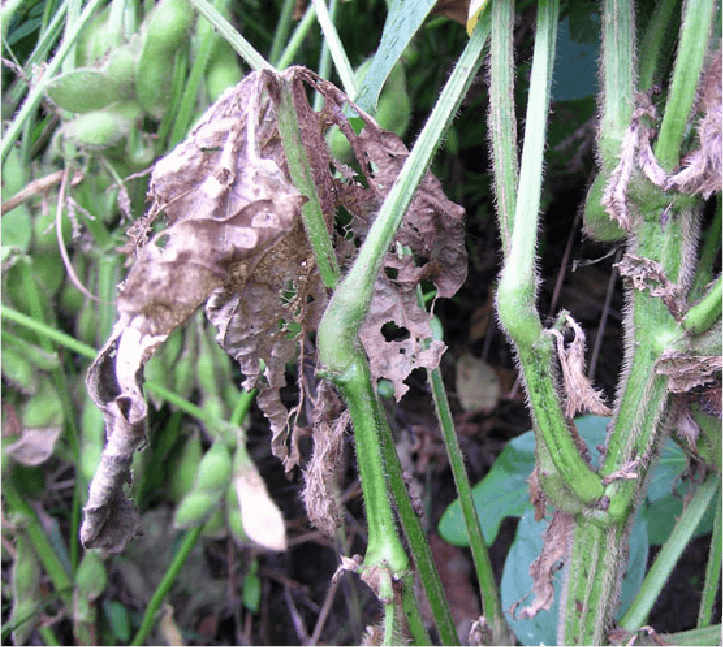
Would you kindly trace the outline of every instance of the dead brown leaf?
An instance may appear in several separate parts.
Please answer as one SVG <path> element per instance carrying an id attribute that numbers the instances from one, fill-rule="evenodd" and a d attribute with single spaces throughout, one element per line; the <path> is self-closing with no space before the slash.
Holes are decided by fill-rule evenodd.
<path id="1" fill-rule="evenodd" d="M 585 374 L 585 364 L 584 360 L 585 348 L 585 333 L 569 314 L 565 317 L 565 324 L 574 330 L 574 337 L 572 342 L 566 346 L 562 333 L 555 329 L 550 329 L 550 333 L 555 337 L 558 357 L 561 365 L 564 379 L 564 389 L 566 400 L 566 417 L 571 421 L 578 412 L 588 412 L 602 416 L 609 416 L 613 412 L 603 403 L 601 393 L 594 388 Z"/>
<path id="2" fill-rule="evenodd" d="M 373 119 L 352 105 L 341 91 L 304 68 L 291 68 L 279 74 L 268 70 L 252 73 L 209 108 L 187 139 L 154 166 L 150 181 L 150 210 L 129 232 L 135 258 L 125 281 L 120 285 L 117 303 L 119 317 L 110 338 L 88 372 L 88 392 L 104 413 L 108 441 L 89 494 L 81 536 L 86 547 L 99 547 L 118 552 L 138 529 L 137 515 L 123 493 L 133 453 L 143 443 L 146 407 L 142 392 L 143 366 L 172 331 L 205 302 L 207 316 L 218 329 L 217 342 L 240 363 L 246 378 L 244 387 L 258 389 L 258 404 L 271 423 L 273 452 L 291 469 L 297 458 L 288 452 L 288 427 L 298 407 L 289 412 L 279 399 L 287 362 L 297 359 L 300 340 L 317 326 L 328 299 L 306 239 L 300 211 L 305 199 L 291 183 L 277 123 L 282 84 L 290 84 L 301 136 L 327 226 L 331 230 L 335 210 L 343 206 L 353 219 L 349 226 L 355 239 L 362 240 L 408 155 L 399 137 L 381 130 Z M 415 367 L 436 367 L 445 345 L 434 340 L 428 347 L 431 315 L 417 305 L 415 288 L 423 278 L 434 283 L 438 296 L 451 297 L 466 277 L 462 222 L 463 210 L 446 199 L 439 183 L 429 172 L 417 191 L 386 260 L 361 337 L 375 376 L 393 380 L 397 398 L 408 388 L 402 382 Z M 335 124 L 349 139 L 366 181 L 362 184 L 351 169 L 331 159 L 323 136 Z M 386 342 L 380 330 L 389 320 L 408 330 L 408 340 Z M 340 236 L 335 247 L 341 267 L 351 262 L 355 247 Z M 349 103 L 366 125 L 356 136 L 343 112 Z M 307 85 L 321 93 L 325 103 L 320 113 L 313 112 L 307 101 Z M 163 214 L 168 227 L 151 238 L 150 227 Z M 398 256 L 399 247 L 411 250 L 411 256 Z"/>
<path id="3" fill-rule="evenodd" d="M 669 388 L 672 393 L 682 393 L 687 392 L 697 386 L 717 381 L 717 375 L 723 368 L 723 358 L 719 356 L 708 356 L 690 355 L 669 349 L 663 353 L 656 366 L 656 373 L 669 376 Z"/>

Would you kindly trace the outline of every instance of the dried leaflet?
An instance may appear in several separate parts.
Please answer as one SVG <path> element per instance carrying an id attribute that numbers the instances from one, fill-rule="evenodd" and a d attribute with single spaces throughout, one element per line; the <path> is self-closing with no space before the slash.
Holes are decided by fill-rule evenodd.
<path id="1" fill-rule="evenodd" d="M 343 206 L 352 217 L 353 238 L 362 239 L 408 154 L 398 138 L 383 131 L 363 111 L 364 131 L 356 136 L 342 110 L 349 101 L 341 91 L 302 68 L 292 68 L 278 75 L 268 70 L 253 73 L 223 95 L 205 114 L 186 141 L 155 165 L 150 186 L 151 210 L 130 232 L 136 259 L 117 296 L 119 317 L 110 339 L 88 372 L 88 391 L 105 416 L 108 441 L 99 471 L 92 485 L 81 535 L 85 546 L 120 550 L 138 524 L 132 505 L 122 493 L 134 451 L 143 442 L 146 407 L 142 395 L 143 366 L 173 329 L 184 322 L 205 301 L 208 318 L 217 326 L 217 342 L 242 365 L 246 388 L 258 388 L 258 404 L 271 423 L 273 452 L 291 469 L 297 457 L 289 454 L 287 434 L 291 415 L 279 398 L 286 364 L 297 359 L 299 340 L 316 327 L 328 300 L 306 238 L 300 210 L 306 199 L 291 183 L 277 124 L 282 84 L 290 84 L 300 132 L 327 225 L 330 230 L 335 210 Z M 391 378 L 399 397 L 406 388 L 402 382 L 413 368 L 436 366 L 444 346 L 434 341 L 428 349 L 423 339 L 431 337 L 430 315 L 417 305 L 415 290 L 420 279 L 433 281 L 439 296 L 452 296 L 464 279 L 466 268 L 461 209 L 446 199 L 437 180 L 428 174 L 417 192 L 396 241 L 415 255 L 406 260 L 388 253 L 385 265 L 397 274 L 380 278 L 362 339 L 371 360 L 374 376 Z M 349 168 L 331 160 L 323 135 L 333 123 L 349 138 L 366 180 L 364 187 Z M 391 319 L 410 330 L 410 338 L 396 348 L 379 342 L 380 328 Z M 305 84 L 320 92 L 326 103 L 318 114 L 307 104 Z M 335 246 L 340 265 L 350 262 L 355 250 L 341 237 Z M 149 240 L 150 226 L 163 213 L 168 227 Z M 121 537 L 111 529 L 111 517 L 123 513 Z"/>
<path id="2" fill-rule="evenodd" d="M 563 335 L 559 330 L 551 329 L 550 333 L 555 337 L 558 357 L 560 361 L 564 378 L 564 390 L 566 398 L 565 416 L 571 420 L 577 412 L 588 412 L 602 416 L 609 416 L 613 412 L 602 402 L 602 396 L 599 391 L 595 390 L 584 372 L 585 335 L 582 329 L 570 315 L 566 315 L 565 323 L 574 330 L 574 339 L 566 349 Z"/>
<path id="3" fill-rule="evenodd" d="M 184 322 L 213 292 L 215 296 L 242 289 L 271 248 L 297 229 L 303 198 L 285 176 L 283 152 L 275 130 L 272 105 L 268 98 L 269 73 L 261 72 L 247 76 L 240 85 L 226 92 L 207 112 L 187 140 L 155 165 L 151 180 L 152 207 L 142 226 L 135 231 L 136 257 L 126 280 L 120 285 L 117 304 L 119 318 L 105 347 L 91 366 L 87 382 L 89 394 L 105 415 L 107 444 L 90 490 L 81 535 L 84 546 L 120 551 L 139 526 L 134 508 L 121 490 L 130 477 L 129 469 L 134 450 L 143 442 L 146 407 L 142 393 L 142 367 L 174 328 Z M 146 242 L 148 226 L 163 211 L 169 226 L 157 237 Z M 274 359 L 270 356 L 266 367 L 273 383 Z M 251 385 L 258 374 L 258 358 L 255 373 L 250 370 Z M 249 325 L 272 325 L 258 319 Z"/>
<path id="4" fill-rule="evenodd" d="M 699 149 L 686 156 L 685 166 L 681 171 L 666 180 L 665 190 L 673 189 L 685 194 L 700 194 L 706 199 L 715 192 L 720 192 L 722 188 L 721 181 L 723 171 L 722 154 L 722 135 L 721 131 L 723 120 L 721 77 L 721 50 L 712 54 L 708 67 L 702 77 L 700 89 L 700 102 L 703 115 L 698 126 Z"/>
<path id="5" fill-rule="evenodd" d="M 344 511 L 338 484 L 338 476 L 344 465 L 344 435 L 351 422 L 349 413 L 335 394 L 328 382 L 321 382 L 313 408 L 314 447 L 312 456 L 304 472 L 305 487 L 302 495 L 310 523 L 329 537 L 334 537 L 337 528 L 342 524 Z"/>
<path id="6" fill-rule="evenodd" d="M 630 279 L 634 288 L 640 290 L 649 290 L 652 297 L 660 297 L 670 312 L 676 319 L 680 318 L 684 305 L 679 286 L 670 282 L 659 262 L 632 254 L 626 253 L 617 265 L 620 275 L 624 278 Z"/>
<path id="7" fill-rule="evenodd" d="M 695 387 L 716 381 L 718 375 L 723 368 L 723 356 L 713 356 L 691 355 L 673 350 L 667 350 L 661 356 L 656 366 L 656 373 L 669 376 L 669 388 L 672 393 L 686 393 Z"/>
<path id="8" fill-rule="evenodd" d="M 404 381 L 414 368 L 436 368 L 445 348 L 443 342 L 432 340 L 431 315 L 418 304 L 416 288 L 423 279 L 435 285 L 437 296 L 447 298 L 454 295 L 466 278 L 467 258 L 464 242 L 463 223 L 464 210 L 446 198 L 438 180 L 429 171 L 422 181 L 394 238 L 394 246 L 385 257 L 382 271 L 377 278 L 371 306 L 360 332 L 360 338 L 369 358 L 373 378 L 388 378 L 394 385 L 395 397 L 399 400 L 408 388 Z M 363 149 L 361 166 L 366 176 L 368 188 L 350 184 L 339 185 L 338 192 L 342 206 L 355 217 L 352 225 L 355 233 L 363 235 L 371 225 L 371 216 L 389 192 L 409 153 L 397 136 L 380 130 L 376 127 L 364 129 L 351 145 L 359 158 L 358 148 Z M 401 328 L 406 338 L 386 340 L 381 328 L 391 321 Z"/>
<path id="9" fill-rule="evenodd" d="M 612 173 L 604 194 L 602 202 L 611 216 L 628 232 L 631 227 L 631 216 L 627 206 L 628 186 L 637 167 L 649 181 L 662 189 L 692 195 L 701 195 L 706 199 L 723 188 L 721 182 L 723 167 L 723 139 L 722 130 L 723 114 L 721 94 L 721 50 L 712 54 L 706 71 L 702 74 L 699 87 L 700 100 L 697 110 L 703 113 L 698 125 L 699 148 L 686 156 L 683 168 L 675 174 L 667 175 L 656 159 L 651 146 L 654 131 L 645 121 L 657 119 L 656 111 L 649 98 L 642 94 L 637 97 L 638 104 L 623 140 L 619 163 Z"/>
<path id="10" fill-rule="evenodd" d="M 553 604 L 554 598 L 553 576 L 560 566 L 568 557 L 575 525 L 574 516 L 556 509 L 548 526 L 543 535 L 544 544 L 540 554 L 530 565 L 530 573 L 534 582 L 533 587 L 534 599 L 532 604 L 523 608 L 515 616 L 515 610 L 521 601 L 516 602 L 510 610 L 514 619 L 532 618 L 541 610 L 549 610 Z"/>

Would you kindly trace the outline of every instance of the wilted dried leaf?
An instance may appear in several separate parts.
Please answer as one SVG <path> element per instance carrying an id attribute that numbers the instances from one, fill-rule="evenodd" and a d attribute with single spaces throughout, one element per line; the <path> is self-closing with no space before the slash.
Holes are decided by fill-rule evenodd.
<path id="1" fill-rule="evenodd" d="M 530 565 L 530 574 L 534 580 L 533 591 L 535 597 L 532 604 L 520 610 L 519 615 L 515 617 L 515 609 L 519 603 L 514 604 L 511 610 L 514 619 L 532 618 L 541 610 L 550 610 L 554 599 L 553 575 L 559 568 L 560 562 L 566 560 L 569 554 L 575 524 L 573 515 L 556 510 L 547 528 L 543 534 L 544 544 L 540 554 Z"/>
<path id="2" fill-rule="evenodd" d="M 343 506 L 339 490 L 338 479 L 343 466 L 344 448 L 344 435 L 351 422 L 349 413 L 332 390 L 327 382 L 321 382 L 317 396 L 313 403 L 314 450 L 311 458 L 304 472 L 305 487 L 302 497 L 306 505 L 308 520 L 326 535 L 332 538 L 343 520 Z"/>
<path id="3" fill-rule="evenodd" d="M 218 327 L 217 342 L 240 363 L 246 377 L 244 387 L 259 389 L 258 404 L 271 423 L 273 452 L 290 468 L 296 463 L 286 444 L 290 415 L 280 398 L 286 363 L 296 358 L 300 340 L 317 325 L 328 299 L 308 244 L 300 216 L 305 199 L 291 183 L 277 124 L 282 84 L 290 84 L 301 135 L 327 225 L 331 231 L 335 208 L 344 207 L 354 217 L 350 226 L 356 239 L 362 239 L 401 168 L 408 151 L 397 137 L 381 130 L 369 115 L 357 110 L 366 127 L 356 136 L 342 110 L 349 101 L 341 91 L 302 68 L 290 68 L 279 75 L 269 70 L 252 73 L 210 107 L 186 141 L 155 165 L 150 183 L 150 212 L 129 231 L 136 258 L 117 296 L 119 319 L 108 342 L 89 370 L 87 390 L 104 413 L 108 443 L 91 488 L 81 536 L 85 545 L 120 551 L 128 537 L 109 530 L 111 515 L 132 513 L 134 507 L 122 496 L 134 450 L 142 443 L 146 408 L 141 389 L 144 365 L 170 332 L 206 301 L 207 316 Z M 415 255 L 403 260 L 389 252 L 384 266 L 397 276 L 381 276 L 362 335 L 375 377 L 391 378 L 399 398 L 406 388 L 402 383 L 414 367 L 436 367 L 444 347 L 440 342 L 424 343 L 431 336 L 430 315 L 417 305 L 415 287 L 424 278 L 435 284 L 438 296 L 451 297 L 465 279 L 466 265 L 462 226 L 463 210 L 444 198 L 440 183 L 428 173 L 413 200 L 395 242 Z M 349 140 L 367 181 L 364 187 L 351 170 L 331 160 L 323 135 L 331 125 L 337 125 Z M 379 331 L 390 320 L 410 331 L 409 341 L 389 346 Z M 305 83 L 323 95 L 326 105 L 316 114 L 307 103 Z M 354 254 L 347 240 L 340 239 L 335 250 L 343 266 Z M 169 226 L 149 241 L 150 226 L 161 213 Z M 122 519 L 122 528 L 137 528 L 137 517 L 132 514 Z"/>
<path id="4" fill-rule="evenodd" d="M 716 381 L 716 374 L 723 370 L 723 358 L 719 356 L 706 356 L 690 355 L 676 351 L 668 350 L 663 353 L 656 366 L 656 373 L 669 376 L 669 390 L 673 393 L 682 393 L 687 392 L 697 386 Z"/>
<path id="5" fill-rule="evenodd" d="M 56 443 L 62 430 L 61 426 L 55 427 L 36 429 L 23 429 L 21 436 L 17 441 L 5 447 L 3 451 L 10 456 L 16 461 L 24 465 L 32 466 L 39 465 L 46 461 L 52 454 Z"/>
<path id="6" fill-rule="evenodd" d="M 721 181 L 723 169 L 722 156 L 722 132 L 723 116 L 721 86 L 721 51 L 719 50 L 712 55 L 710 63 L 701 80 L 701 105 L 703 116 L 698 127 L 698 131 L 700 148 L 687 156 L 685 168 L 667 179 L 665 188 L 689 194 L 701 194 L 706 200 L 713 192 L 720 192 L 722 188 Z"/>
<path id="7" fill-rule="evenodd" d="M 585 374 L 584 354 L 585 350 L 585 337 L 584 332 L 571 316 L 567 314 L 565 324 L 574 330 L 574 339 L 566 348 L 563 335 L 559 330 L 551 329 L 550 333 L 555 337 L 558 357 L 562 368 L 564 379 L 564 388 L 566 399 L 566 417 L 572 420 L 577 412 L 588 412 L 602 416 L 609 416 L 612 412 L 602 401 L 602 396 L 599 391 L 595 390 Z"/>
<path id="8" fill-rule="evenodd" d="M 668 279 L 660 263 L 627 252 L 617 266 L 621 276 L 631 279 L 634 288 L 640 290 L 649 290 L 651 295 L 655 297 L 660 297 L 670 312 L 676 319 L 680 319 L 684 303 L 680 295 L 679 287 Z"/>
<path id="9" fill-rule="evenodd" d="M 630 126 L 626 129 L 621 146 L 620 161 L 611 174 L 603 195 L 602 202 L 610 216 L 626 231 L 630 230 L 632 223 L 631 217 L 628 212 L 627 201 L 628 186 L 636 167 L 636 153 L 641 147 L 645 149 L 645 144 L 649 142 L 651 136 L 650 129 L 645 122 L 644 117 L 654 120 L 656 116 L 656 111 L 649 98 L 641 94 L 637 98 L 639 104 L 633 114 Z M 643 166 L 647 168 L 648 164 L 644 163 Z"/>
<path id="10" fill-rule="evenodd" d="M 685 167 L 678 173 L 668 176 L 655 157 L 650 143 L 654 133 L 643 118 L 656 119 L 656 111 L 649 98 L 644 95 L 637 95 L 638 105 L 623 139 L 619 164 L 613 171 L 605 191 L 602 202 L 611 216 L 626 230 L 630 231 L 631 219 L 627 205 L 628 185 L 637 167 L 655 185 L 666 191 L 674 190 L 685 194 L 700 194 L 707 199 L 712 193 L 722 191 L 721 179 L 723 170 L 722 133 L 723 112 L 721 94 L 721 55 L 720 50 L 712 55 L 707 69 L 701 77 L 699 107 L 703 114 L 698 127 L 699 149 L 688 154 L 685 160 Z"/>
<path id="11" fill-rule="evenodd" d="M 283 150 L 274 129 L 273 106 L 269 99 L 270 76 L 263 72 L 250 75 L 235 88 L 225 93 L 206 113 L 189 138 L 154 166 L 150 191 L 153 201 L 149 215 L 135 233 L 138 248 L 135 262 L 120 289 L 117 304 L 119 319 L 108 342 L 88 372 L 88 391 L 105 415 L 108 442 L 91 487 L 81 536 L 87 548 L 102 543 L 110 550 L 122 550 L 122 546 L 108 546 L 103 537 L 111 507 L 122 499 L 121 485 L 129 479 L 129 468 L 133 453 L 142 441 L 146 408 L 141 389 L 142 368 L 158 346 L 214 292 L 229 293 L 229 285 L 240 291 L 269 251 L 285 235 L 298 228 L 299 212 L 303 198 L 285 176 Z M 170 226 L 150 242 L 146 242 L 148 226 L 163 211 Z M 268 357 L 268 367 L 275 367 L 274 358 Z M 258 375 L 258 360 L 251 380 Z"/>

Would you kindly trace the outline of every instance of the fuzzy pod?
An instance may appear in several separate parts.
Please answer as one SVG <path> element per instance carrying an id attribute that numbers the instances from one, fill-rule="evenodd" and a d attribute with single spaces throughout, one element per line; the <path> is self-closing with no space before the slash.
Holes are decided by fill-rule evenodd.
<path id="1" fill-rule="evenodd" d="M 101 70 L 84 68 L 76 69 L 56 77 L 50 82 L 46 90 L 48 97 L 60 108 L 67 111 L 82 114 L 101 110 L 116 101 L 130 99 L 134 93 L 134 80 L 132 75 L 129 79 L 123 65 L 117 65 L 117 73 L 112 76 L 108 72 Z M 132 67 L 135 74 L 135 60 Z"/>
<path id="2" fill-rule="evenodd" d="M 206 521 L 220 504 L 223 498 L 222 495 L 199 491 L 195 491 L 188 494 L 181 502 L 176 509 L 174 517 L 174 528 L 184 528 L 197 527 Z"/>
<path id="3" fill-rule="evenodd" d="M 93 65 L 102 60 L 112 46 L 109 34 L 109 29 L 107 24 L 110 11 L 110 5 L 107 5 L 98 11 L 88 22 L 81 32 L 75 47 L 75 61 L 76 67 L 83 67 Z"/>
<path id="4" fill-rule="evenodd" d="M 610 242 L 626 238 L 626 232 L 611 217 L 601 203 L 606 183 L 606 176 L 600 172 L 596 177 L 587 194 L 583 212 L 583 233 L 590 238 L 599 242 Z"/>
<path id="5" fill-rule="evenodd" d="M 2 375 L 12 386 L 25 395 L 33 395 L 37 390 L 38 386 L 36 369 L 25 355 L 17 348 L 10 346 L 4 345 L 0 354 L 0 364 L 2 371 Z"/>
<path id="6" fill-rule="evenodd" d="M 196 381 L 204 398 L 218 394 L 221 384 L 218 373 L 217 358 L 212 349 L 207 330 L 199 325 L 197 334 L 198 344 L 198 357 L 196 363 Z"/>
<path id="7" fill-rule="evenodd" d="M 215 509 L 204 525 L 202 536 L 208 539 L 222 539 L 226 537 L 228 533 L 224 511 L 223 507 L 216 507 Z"/>
<path id="8" fill-rule="evenodd" d="M 107 572 L 105 564 L 103 560 L 97 552 L 93 551 L 86 551 L 76 573 L 75 580 L 75 595 L 81 598 L 91 602 L 97 599 L 103 592 L 107 583 Z"/>
<path id="9" fill-rule="evenodd" d="M 183 330 L 183 348 L 175 364 L 173 373 L 174 379 L 174 389 L 175 393 L 184 398 L 189 399 L 195 389 L 196 383 L 197 333 L 194 327 L 190 326 L 186 326 Z"/>
<path id="10" fill-rule="evenodd" d="M 48 201 L 48 209 L 44 211 L 39 210 L 33 214 L 32 223 L 32 228 L 33 232 L 31 249 L 34 257 L 43 254 L 57 254 L 59 253 L 55 222 L 56 218 L 57 195 L 51 194 Z M 65 217 L 61 219 L 61 232 L 63 240 L 67 245 L 72 240 L 73 230 L 72 223 L 69 217 Z"/>
<path id="11" fill-rule="evenodd" d="M 29 539 L 21 532 L 17 534 L 16 553 L 12 571 L 12 607 L 10 624 L 15 627 L 12 635 L 14 645 L 26 644 L 37 622 L 38 601 L 41 599 L 40 586 L 42 575 L 42 567 Z"/>
<path id="12" fill-rule="evenodd" d="M 76 335 L 78 339 L 91 346 L 96 346 L 98 342 L 97 338 L 98 326 L 98 312 L 97 303 L 86 297 L 85 296 L 82 307 L 76 318 Z"/>
<path id="13" fill-rule="evenodd" d="M 195 12 L 187 0 L 162 0 L 149 16 L 143 29 L 144 33 L 142 52 L 138 62 L 136 79 L 137 97 L 144 110 L 153 117 L 160 118 L 165 114 L 171 102 L 174 60 L 176 52 L 181 46 L 189 43 L 189 32 L 195 17 Z"/>
<path id="14" fill-rule="evenodd" d="M 202 408 L 209 418 L 215 421 L 221 422 L 228 419 L 226 402 L 220 395 L 214 394 L 204 396 L 202 403 Z"/>
<path id="15" fill-rule="evenodd" d="M 63 411 L 61 399 L 49 377 L 42 376 L 40 379 L 38 391 L 26 401 L 22 408 L 21 421 L 25 429 L 59 428 L 63 424 Z"/>
<path id="16" fill-rule="evenodd" d="M 62 129 L 63 136 L 72 143 L 80 147 L 95 150 L 100 150 L 112 147 L 117 145 L 128 137 L 134 120 L 142 116 L 140 109 L 133 109 L 138 105 L 133 102 L 127 104 L 115 104 L 104 110 L 90 112 L 79 115 L 64 125 Z"/>
<path id="17" fill-rule="evenodd" d="M 59 252 L 56 247 L 55 252 L 33 256 L 31 270 L 36 282 L 42 289 L 47 298 L 52 298 L 59 292 L 62 285 L 65 273 L 65 268 Z"/>
<path id="18" fill-rule="evenodd" d="M 0 233 L 3 247 L 15 247 L 24 252 L 29 248 L 32 232 L 30 211 L 24 202 L 2 216 Z M 27 171 L 22 162 L 19 149 L 13 145 L 9 151 L 5 162 L 2 167 L 2 197 L 3 201 L 13 196 L 25 186 L 29 178 Z"/>
<path id="19" fill-rule="evenodd" d="M 225 492 L 232 478 L 232 457 L 224 441 L 216 441 L 204 455 L 199 466 L 196 481 L 195 490 L 200 491 L 210 492 L 221 495 Z"/>
<path id="20" fill-rule="evenodd" d="M 403 136 L 408 128 L 411 116 L 411 104 L 407 90 L 404 70 L 401 60 L 392 69 L 379 97 L 376 112 L 373 116 L 381 128 Z M 339 128 L 335 127 L 330 132 L 326 139 L 333 157 L 345 163 L 350 163 L 355 159 L 350 144 Z M 371 59 L 367 59 L 355 72 L 355 78 L 359 83 L 364 79 L 371 64 Z"/>
<path id="21" fill-rule="evenodd" d="M 169 486 L 169 496 L 173 502 L 178 503 L 195 488 L 196 476 L 203 454 L 200 436 L 198 429 L 194 429 L 185 441 L 173 469 L 170 472 L 172 476 Z"/>
<path id="22" fill-rule="evenodd" d="M 239 63 L 238 55 L 231 45 L 224 38 L 219 38 L 211 55 L 206 71 L 206 89 L 210 102 L 215 102 L 227 88 L 237 85 L 243 77 L 243 72 Z"/>

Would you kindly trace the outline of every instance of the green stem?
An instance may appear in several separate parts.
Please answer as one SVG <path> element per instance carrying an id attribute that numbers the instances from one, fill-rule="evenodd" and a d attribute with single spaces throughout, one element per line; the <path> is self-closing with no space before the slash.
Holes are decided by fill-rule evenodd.
<path id="1" fill-rule="evenodd" d="M 657 160 L 666 172 L 670 173 L 679 162 L 680 149 L 682 141 L 688 127 L 688 122 L 692 106 L 695 99 L 700 76 L 707 50 L 716 3 L 712 0 L 690 0 L 684 4 L 684 15 L 674 72 L 663 119 L 655 149 Z"/>
<path id="2" fill-rule="evenodd" d="M 698 646 L 704 647 L 721 643 L 721 632 L 722 628 L 720 624 L 708 627 L 695 629 L 683 632 L 668 634 L 663 634 L 659 637 L 668 645 L 675 645 Z"/>
<path id="3" fill-rule="evenodd" d="M 54 341 L 79 355 L 94 359 L 98 352 L 96 349 L 54 328 L 32 318 L 4 304 L 0 304 L 0 314 L 2 318 L 13 322 L 23 326 L 35 332 L 39 338 L 44 338 L 48 340 Z"/>
<path id="4" fill-rule="evenodd" d="M 601 497 L 604 489 L 598 477 L 582 459 L 569 432 L 553 382 L 551 338 L 544 333 L 536 308 L 535 249 L 538 229 L 543 157 L 559 6 L 559 2 L 541 1 L 539 7 L 522 158 L 514 224 L 510 240 L 510 252 L 505 261 L 497 296 L 497 308 L 501 323 L 514 343 L 524 376 L 533 417 L 539 450 L 549 457 L 569 488 L 581 501 L 592 502 Z"/>
<path id="5" fill-rule="evenodd" d="M 152 629 L 156 621 L 156 615 L 163 601 L 168 594 L 173 583 L 181 571 L 186 560 L 195 546 L 203 530 L 204 524 L 188 531 L 183 538 L 182 542 L 162 580 L 156 589 L 152 598 L 147 607 L 140 628 L 130 645 L 142 645 Z"/>
<path id="6" fill-rule="evenodd" d="M 284 0 L 279 18 L 277 23 L 271 50 L 268 59 L 272 65 L 277 66 L 282 53 L 283 49 L 287 42 L 291 27 L 294 9 L 296 2 L 293 0 Z M 279 66 L 278 69 L 284 69 Z"/>
<path id="7" fill-rule="evenodd" d="M 501 602 L 491 563 L 480 525 L 476 507 L 474 503 L 462 453 L 458 442 L 440 368 L 427 371 L 437 414 L 461 507 L 479 583 L 485 618 L 492 631 L 493 644 L 512 644 L 514 637 L 505 619 L 501 606 Z M 418 295 L 421 299 L 421 291 L 418 287 Z"/>
<path id="8" fill-rule="evenodd" d="M 621 619 L 619 624 L 621 628 L 628 630 L 634 630 L 646 623 L 648 615 L 654 603 L 677 562 L 683 552 L 720 485 L 720 476 L 710 476 L 698 489 L 678 520 L 669 537 L 664 544 L 645 578 L 633 603 Z"/>
<path id="9" fill-rule="evenodd" d="M 298 51 L 301 47 L 311 27 L 315 23 L 316 11 L 313 4 L 309 4 L 302 20 L 300 21 L 295 30 L 276 66 L 278 70 L 286 69 L 292 62 Z"/>
<path id="10" fill-rule="evenodd" d="M 324 0 L 312 0 L 317 12 L 317 17 L 323 33 L 325 41 L 328 45 L 336 68 L 342 83 L 342 86 L 347 96 L 353 99 L 356 94 L 356 89 L 354 81 L 354 75 L 345 50 L 339 38 L 338 34 L 331 18 Z"/>
<path id="11" fill-rule="evenodd" d="M 410 500 L 393 436 L 386 421 L 382 416 L 381 438 L 382 455 L 390 492 L 395 504 L 401 524 L 413 556 L 415 565 L 419 572 L 443 645 L 457 645 L 459 641 L 449 606 L 422 526 Z"/>
<path id="12" fill-rule="evenodd" d="M 335 380 L 342 390 L 348 403 L 354 429 L 355 445 L 361 480 L 368 527 L 368 542 L 364 565 L 368 567 L 390 567 L 394 573 L 401 574 L 408 568 L 408 561 L 398 536 L 388 496 L 384 460 L 380 435 L 385 422 L 373 389 L 368 361 L 359 351 L 343 375 L 337 376 Z"/>
<path id="13" fill-rule="evenodd" d="M 490 135 L 496 204 L 503 256 L 506 260 L 510 252 L 510 238 L 514 223 L 514 216 L 516 205 L 519 165 L 517 147 L 517 127 L 514 109 L 514 59 L 513 50 L 514 4 L 508 0 L 494 0 L 491 9 L 493 26 L 491 34 L 490 57 L 490 104 L 488 120 L 488 128 Z"/>
<path id="14" fill-rule="evenodd" d="M 604 54 L 602 58 L 602 115 L 599 127 L 599 149 L 602 159 L 603 173 L 610 173 L 618 163 L 622 140 L 632 116 L 634 104 L 635 80 L 635 39 L 634 8 L 630 0 L 604 0 L 602 16 L 602 47 Z"/>
<path id="15" fill-rule="evenodd" d="M 682 322 L 682 327 L 688 332 L 692 334 L 699 334 L 709 329 L 715 321 L 721 318 L 723 302 L 723 282 L 720 275 L 702 299 L 687 312 Z"/>
<path id="16" fill-rule="evenodd" d="M 331 53 L 328 41 L 323 39 L 321 52 L 318 67 L 318 73 L 321 78 L 329 80 L 331 71 Z M 329 7 L 329 17 L 332 23 L 335 23 L 336 12 L 338 3 L 337 0 L 330 0 Z M 323 104 L 323 96 L 317 91 L 314 98 L 314 110 L 317 112 L 321 111 Z"/>
<path id="17" fill-rule="evenodd" d="M 712 279 L 712 272 L 714 265 L 715 258 L 721 248 L 721 242 L 723 226 L 723 202 L 720 194 L 716 194 L 716 209 L 713 221 L 703 237 L 698 266 L 692 284 L 689 296 L 689 300 L 693 301 L 701 297 Z"/>
<path id="18" fill-rule="evenodd" d="M 678 0 L 662 0 L 657 2 L 648 23 L 646 31 L 640 45 L 640 50 L 641 55 L 638 87 L 641 92 L 650 91 L 657 73 L 664 42 L 669 38 L 670 22 L 675 9 L 678 4 Z"/>
<path id="19" fill-rule="evenodd" d="M 721 576 L 722 541 L 723 537 L 722 529 L 721 486 L 720 476 L 718 478 L 717 493 L 715 509 L 716 513 L 710 548 L 709 557 L 706 568 L 706 572 L 697 625 L 698 628 L 704 628 L 711 624 L 713 610 Z"/>

